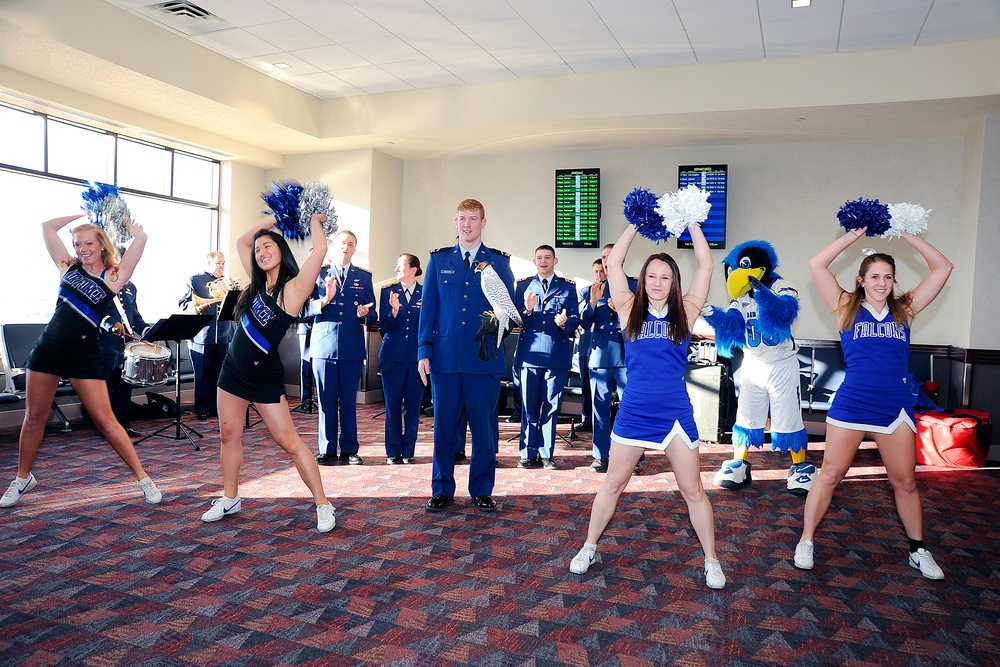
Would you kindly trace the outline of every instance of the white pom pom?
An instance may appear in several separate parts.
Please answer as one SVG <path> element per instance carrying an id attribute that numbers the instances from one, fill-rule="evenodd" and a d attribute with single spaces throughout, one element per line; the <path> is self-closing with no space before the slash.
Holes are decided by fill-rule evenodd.
<path id="1" fill-rule="evenodd" d="M 924 232 L 927 228 L 928 220 L 928 214 L 932 211 L 915 204 L 905 203 L 887 205 L 890 217 L 890 227 L 882 236 L 883 238 L 900 237 L 902 232 L 917 234 Z"/>
<path id="2" fill-rule="evenodd" d="M 709 193 L 690 183 L 688 186 L 673 193 L 668 193 L 659 199 L 656 210 L 664 219 L 664 225 L 671 234 L 678 236 L 691 224 L 699 224 L 707 219 L 711 206 L 707 201 Z"/>

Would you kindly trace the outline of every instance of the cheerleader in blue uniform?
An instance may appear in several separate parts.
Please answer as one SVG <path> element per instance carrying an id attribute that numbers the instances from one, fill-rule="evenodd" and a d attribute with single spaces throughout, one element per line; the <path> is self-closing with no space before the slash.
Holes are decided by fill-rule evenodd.
<path id="1" fill-rule="evenodd" d="M 99 340 L 100 324 L 116 294 L 129 280 L 142 254 L 147 238 L 145 232 L 125 216 L 124 227 L 135 238 L 119 262 L 115 248 L 102 228 L 87 223 L 72 229 L 74 256 L 69 252 L 57 232 L 82 214 L 50 219 L 42 225 L 45 245 L 61 276 L 56 308 L 51 319 L 31 351 L 27 363 L 25 413 L 19 440 L 19 456 L 17 477 L 0 499 L 0 507 L 10 507 L 18 503 L 22 495 L 38 484 L 31 471 L 40 446 L 55 394 L 61 378 L 68 378 L 94 423 L 135 476 L 147 502 L 156 505 L 163 497 L 154 483 L 145 473 L 128 434 L 115 417 L 110 404 L 102 350 Z"/>
<path id="2" fill-rule="evenodd" d="M 299 436 L 292 421 L 284 391 L 284 371 L 279 354 L 279 344 L 310 295 L 326 254 L 326 239 L 322 225 L 325 215 L 312 214 L 310 224 L 316 250 L 304 261 L 301 272 L 286 241 L 279 233 L 271 230 L 275 223 L 274 216 L 267 216 L 237 239 L 237 248 L 242 265 L 251 278 L 251 285 L 241 294 L 235 313 L 237 328 L 223 364 L 218 387 L 218 406 L 221 435 L 220 454 L 224 492 L 200 518 L 205 522 L 214 522 L 241 511 L 242 505 L 239 493 L 239 476 L 243 455 L 242 437 L 246 410 L 252 402 L 275 441 L 292 459 L 300 476 L 313 496 L 317 509 L 317 530 L 325 533 L 335 527 L 334 509 L 325 496 L 318 466 L 310 450 Z"/>
<path id="3" fill-rule="evenodd" d="M 692 327 L 707 299 L 713 267 L 711 252 L 699 225 L 689 226 L 698 267 L 688 293 L 682 296 L 679 270 L 673 258 L 664 253 L 654 254 L 645 261 L 633 296 L 622 264 L 637 230 L 629 225 L 606 260 L 611 297 L 624 317 L 625 365 L 628 379 L 611 436 L 611 445 L 607 477 L 594 500 L 586 543 L 570 563 L 570 572 L 582 575 L 596 559 L 597 542 L 614 514 L 617 503 L 645 449 L 664 450 L 673 469 L 679 490 L 687 505 L 690 519 L 704 551 L 706 583 L 712 589 L 724 588 L 726 580 L 716 556 L 713 509 L 701 483 L 698 446 L 699 436 L 685 382 L 686 363 Z"/>
<path id="4" fill-rule="evenodd" d="M 931 270 L 913 291 L 895 295 L 895 264 L 891 255 L 872 253 L 861 262 L 853 292 L 844 291 L 828 266 L 866 231 L 853 228 L 809 261 L 812 277 L 825 303 L 837 314 L 846 367 L 845 379 L 836 393 L 827 417 L 827 436 L 822 468 L 806 498 L 803 532 L 794 554 L 794 565 L 801 569 L 813 569 L 814 534 L 830 505 L 835 488 L 845 476 L 867 431 L 873 434 L 894 493 L 897 510 L 910 544 L 909 564 L 930 579 L 944 579 L 944 573 L 924 547 L 921 504 L 915 481 L 915 429 L 912 398 L 908 385 L 909 329 L 914 317 L 934 300 L 943 288 L 954 266 L 945 256 L 922 238 L 903 231 L 902 236 L 924 259 Z"/>

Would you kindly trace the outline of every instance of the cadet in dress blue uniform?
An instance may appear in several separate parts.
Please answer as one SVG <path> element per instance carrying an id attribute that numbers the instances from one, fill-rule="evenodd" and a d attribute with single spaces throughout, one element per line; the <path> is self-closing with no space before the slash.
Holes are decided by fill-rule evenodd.
<path id="1" fill-rule="evenodd" d="M 214 304 L 205 308 L 200 313 L 213 315 L 213 319 L 189 342 L 188 347 L 194 375 L 194 407 L 198 419 L 204 419 L 217 414 L 216 393 L 219 375 L 229 344 L 233 337 L 233 323 L 229 321 L 221 321 L 217 318 L 221 304 Z M 194 311 L 193 295 L 206 299 L 213 298 L 208 286 L 223 277 L 226 262 L 224 254 L 218 251 L 208 252 L 206 271 L 189 277 L 185 294 L 179 302 L 180 309 L 187 311 Z"/>
<path id="2" fill-rule="evenodd" d="M 713 589 L 722 589 L 727 581 L 716 556 L 713 508 L 701 482 L 698 447 L 699 437 L 686 387 L 685 374 L 691 330 L 708 296 L 713 268 L 712 256 L 700 227 L 693 225 L 689 227 L 698 267 L 687 294 L 682 296 L 680 272 L 674 259 L 665 253 L 651 255 L 643 266 L 637 291 L 633 294 L 622 265 L 637 230 L 630 224 L 605 260 L 611 296 L 627 319 L 624 333 L 627 347 L 626 357 L 630 378 L 622 397 L 612 436 L 612 447 L 607 476 L 594 501 L 586 543 L 571 562 L 570 572 L 584 574 L 596 558 L 597 542 L 613 515 L 619 498 L 631 477 L 644 449 L 655 449 L 666 452 L 680 492 L 686 503 L 690 519 L 704 552 L 706 584 Z"/>
<path id="3" fill-rule="evenodd" d="M 620 397 L 626 386 L 627 379 L 625 365 L 624 345 L 618 313 L 614 306 L 606 283 L 595 283 L 590 290 L 590 296 L 581 315 L 582 325 L 591 330 L 590 352 L 588 361 L 593 407 L 593 453 L 594 461 L 591 467 L 596 472 L 606 472 L 610 450 L 611 418 L 611 406 L 613 394 L 617 388 Z M 607 258 L 614 245 L 609 243 L 602 251 L 602 262 L 607 273 Z M 635 289 L 635 279 L 629 278 L 630 289 Z"/>
<path id="4" fill-rule="evenodd" d="M 484 293 L 476 263 L 485 262 L 494 268 L 511 299 L 513 294 L 513 279 L 507 254 L 482 245 L 482 232 L 487 223 L 482 203 L 468 198 L 458 205 L 456 219 L 459 244 L 432 252 L 425 277 L 419 333 L 418 367 L 423 381 L 431 381 L 434 404 L 434 448 L 431 498 L 427 504 L 428 511 L 442 511 L 453 502 L 456 486 L 454 471 L 458 424 L 464 408 L 472 435 L 472 453 L 469 472 L 469 491 L 476 507 L 483 511 L 495 511 L 497 506 L 492 497 L 495 475 L 495 456 L 498 446 L 499 430 L 497 408 L 501 380 L 507 371 L 503 352 L 484 360 L 479 357 L 480 342 L 475 338 L 481 324 L 480 315 L 494 310 Z"/>
<path id="5" fill-rule="evenodd" d="M 137 438 L 142 435 L 130 427 L 131 398 L 133 386 L 123 379 L 125 352 L 125 336 L 140 337 L 148 327 L 138 310 L 136 301 L 137 291 L 134 284 L 129 280 L 115 296 L 121 307 L 112 302 L 101 324 L 100 340 L 107 374 L 106 378 L 111 406 L 117 420 L 126 430 L 130 437 Z M 119 254 L 124 255 L 123 249 L 119 249 Z"/>
<path id="6" fill-rule="evenodd" d="M 317 531 L 326 532 L 336 527 L 334 509 L 325 496 L 318 466 L 309 448 L 297 434 L 284 393 L 284 371 L 278 346 L 313 290 L 325 253 L 326 238 L 323 234 L 324 215 L 312 214 L 310 221 L 311 234 L 318 250 L 304 261 L 301 271 L 287 243 L 281 235 L 271 229 L 275 221 L 273 216 L 266 216 L 239 237 L 236 244 L 242 266 L 251 278 L 251 284 L 240 296 L 235 315 L 237 329 L 224 362 L 219 382 L 218 397 L 221 437 L 220 455 L 224 492 L 200 518 L 205 522 L 214 522 L 241 512 L 242 504 L 239 494 L 239 477 L 243 454 L 242 438 L 246 411 L 250 403 L 254 404 L 274 440 L 292 459 L 298 473 L 312 495 L 316 506 Z"/>
<path id="7" fill-rule="evenodd" d="M 915 427 L 913 419 L 913 398 L 908 389 L 909 330 L 914 317 L 935 299 L 944 286 L 954 265 L 925 239 L 903 232 L 902 237 L 927 261 L 930 271 L 915 289 L 900 296 L 895 295 L 895 263 L 891 256 L 879 253 L 868 256 L 861 263 L 852 293 L 843 290 L 828 266 L 865 232 L 861 229 L 848 231 L 809 261 L 813 281 L 826 304 L 837 314 L 846 366 L 845 377 L 828 412 L 826 442 L 822 465 L 805 502 L 803 532 L 794 554 L 794 565 L 801 569 L 813 569 L 815 533 L 830 505 L 836 487 L 848 471 L 866 431 L 873 434 L 894 493 L 896 507 L 910 544 L 909 564 L 929 579 L 944 579 L 943 573 L 923 544 L 922 509 L 915 478 Z"/>
<path id="8" fill-rule="evenodd" d="M 417 348 L 418 326 L 421 310 L 422 288 L 415 278 L 422 275 L 419 258 L 409 253 L 403 253 L 397 259 L 394 270 L 398 283 L 381 289 L 379 309 L 379 329 L 383 337 L 379 353 L 382 383 L 385 401 L 385 443 L 387 464 L 414 464 L 415 447 L 420 414 L 420 406 L 424 388 L 417 369 Z"/>
<path id="9" fill-rule="evenodd" d="M 591 388 L 591 380 L 589 368 L 593 324 L 585 325 L 582 316 L 590 302 L 591 289 L 590 285 L 578 288 L 578 308 L 581 315 L 581 323 L 578 330 L 579 336 L 576 353 L 578 369 L 580 376 L 582 395 L 581 422 L 576 427 L 576 432 L 591 432 L 593 428 L 593 400 Z M 592 263 L 592 271 L 595 284 L 603 284 L 606 279 L 603 260 L 599 258 Z"/>
<path id="10" fill-rule="evenodd" d="M 357 392 L 367 356 L 365 327 L 378 321 L 371 273 L 350 263 L 357 247 L 357 237 L 350 231 L 342 230 L 333 238 L 331 253 L 332 264 L 323 268 L 316 282 L 316 287 L 307 307 L 306 316 L 315 316 L 309 353 L 315 375 L 319 409 L 319 452 L 316 458 L 321 465 L 331 465 L 341 461 L 356 465 L 364 464 L 359 452 L 357 428 Z"/>
<path id="11" fill-rule="evenodd" d="M 57 232 L 83 214 L 77 214 L 49 220 L 41 226 L 47 251 L 60 272 L 61 279 L 55 312 L 31 351 L 26 364 L 25 413 L 19 439 L 18 473 L 15 479 L 0 499 L 0 507 L 10 507 L 18 503 L 23 494 L 36 487 L 37 481 L 31 472 L 42 440 L 56 390 L 62 377 L 67 377 L 94 423 L 135 476 L 148 504 L 157 504 L 163 496 L 143 469 L 129 436 L 116 419 L 109 401 L 101 346 L 99 341 L 100 323 L 116 293 L 128 282 L 140 258 L 147 240 L 146 233 L 126 216 L 123 225 L 135 239 L 118 263 L 114 247 L 102 228 L 87 223 L 72 230 L 74 254 L 70 254 Z"/>
<path id="12" fill-rule="evenodd" d="M 574 332 L 579 324 L 578 297 L 574 283 L 554 274 L 558 258 L 550 245 L 536 247 L 533 262 L 538 270 L 538 275 L 517 282 L 514 302 L 521 311 L 523 323 L 517 345 L 522 400 L 519 468 L 556 468 L 553 457 L 557 424 L 567 378 L 572 362 Z"/>

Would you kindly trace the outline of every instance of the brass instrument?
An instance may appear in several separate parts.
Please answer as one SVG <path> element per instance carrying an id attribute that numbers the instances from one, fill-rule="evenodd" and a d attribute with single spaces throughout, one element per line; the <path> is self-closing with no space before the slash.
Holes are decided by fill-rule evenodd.
<path id="1" fill-rule="evenodd" d="M 207 288 L 211 296 L 208 298 L 201 297 L 196 294 L 192 294 L 192 299 L 195 312 L 199 314 L 211 306 L 222 302 L 230 291 L 241 289 L 240 283 L 237 279 L 225 277 L 222 277 L 207 284 Z"/>

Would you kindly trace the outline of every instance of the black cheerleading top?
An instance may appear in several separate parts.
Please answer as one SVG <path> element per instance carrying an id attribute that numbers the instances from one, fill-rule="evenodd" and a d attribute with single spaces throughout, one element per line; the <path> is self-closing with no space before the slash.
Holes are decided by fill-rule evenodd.
<path id="1" fill-rule="evenodd" d="M 71 378 L 84 379 L 102 379 L 106 376 L 103 371 L 102 354 L 99 339 L 101 320 L 107 312 L 115 294 L 103 279 L 88 272 L 79 264 L 72 264 L 66 272 L 60 282 L 56 307 L 52 317 L 30 353 L 26 366 L 30 370 Z"/>
<path id="2" fill-rule="evenodd" d="M 233 340 L 229 346 L 218 385 L 230 393 L 253 402 L 270 403 L 279 402 L 284 392 L 284 370 L 278 351 L 279 345 L 285 334 L 296 319 L 279 306 L 275 298 L 263 290 L 255 296 L 253 302 L 240 317 Z"/>

